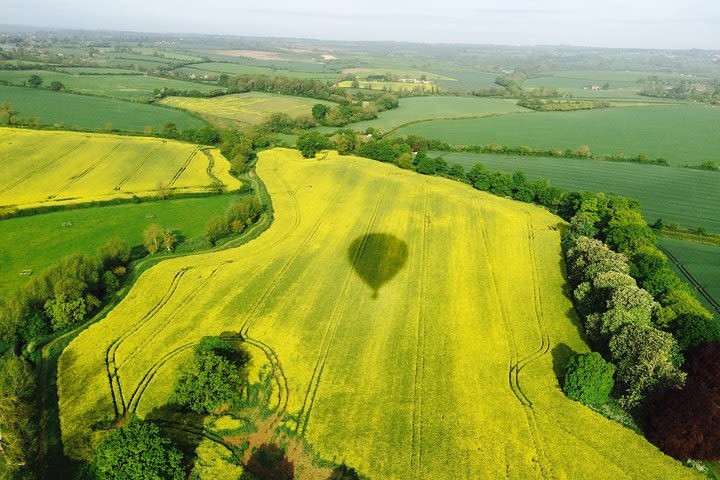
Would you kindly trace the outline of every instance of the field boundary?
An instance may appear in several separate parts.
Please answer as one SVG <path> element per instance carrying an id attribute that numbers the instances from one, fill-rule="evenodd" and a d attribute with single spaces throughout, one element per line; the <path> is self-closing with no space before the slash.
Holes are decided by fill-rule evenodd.
<path id="1" fill-rule="evenodd" d="M 702 285 L 682 263 L 669 251 L 661 246 L 657 246 L 676 266 L 686 278 L 692 286 L 712 307 L 720 315 L 720 304 Z"/>

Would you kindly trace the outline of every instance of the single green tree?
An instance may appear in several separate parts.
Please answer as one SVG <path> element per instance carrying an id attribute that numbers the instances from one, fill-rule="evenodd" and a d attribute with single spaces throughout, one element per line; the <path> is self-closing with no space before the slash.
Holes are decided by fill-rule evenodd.
<path id="1" fill-rule="evenodd" d="M 247 370 L 249 366 L 250 354 L 243 348 L 236 349 L 226 341 L 217 337 L 205 337 L 193 348 L 193 357 L 180 367 L 180 374 L 176 382 L 171 401 L 176 404 L 198 413 L 210 413 L 227 404 L 231 404 L 240 399 L 247 380 Z"/>
<path id="2" fill-rule="evenodd" d="M 329 111 L 329 107 L 324 104 L 315 104 L 312 108 L 312 115 L 315 120 L 322 123 L 325 119 Z"/>
<path id="3" fill-rule="evenodd" d="M 29 78 L 27 82 L 29 86 L 36 88 L 40 87 L 43 83 L 43 79 L 38 75 L 34 74 L 29 77 Z"/>
<path id="4" fill-rule="evenodd" d="M 52 81 L 50 85 L 51 89 L 54 91 L 60 91 L 65 89 L 64 84 L 59 81 Z"/>
<path id="5" fill-rule="evenodd" d="M 171 440 L 161 435 L 159 428 L 154 423 L 140 420 L 133 416 L 128 424 L 124 427 L 111 432 L 102 442 L 99 446 L 93 464 L 98 478 L 102 480 L 147 480 L 151 479 L 174 480 L 181 480 L 185 478 L 182 463 L 182 454 L 173 444 Z"/>
<path id="6" fill-rule="evenodd" d="M 584 354 L 579 354 L 570 358 L 566 366 L 566 371 L 563 388 L 568 398 L 587 404 L 597 405 L 606 403 L 614 385 L 613 377 L 615 370 L 615 366 L 605 361 L 599 353 L 595 352 Z"/>

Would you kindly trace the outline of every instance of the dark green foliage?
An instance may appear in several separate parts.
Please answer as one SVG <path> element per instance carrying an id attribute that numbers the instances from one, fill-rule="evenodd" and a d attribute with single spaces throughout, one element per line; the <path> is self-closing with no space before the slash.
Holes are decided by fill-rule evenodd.
<path id="1" fill-rule="evenodd" d="M 319 122 L 324 121 L 328 113 L 329 109 L 328 105 L 322 104 L 315 104 L 312 108 L 312 114 L 313 118 Z"/>
<path id="2" fill-rule="evenodd" d="M 32 87 L 36 88 L 41 86 L 43 82 L 42 78 L 38 75 L 34 74 L 29 77 L 29 78 L 27 82 L 28 85 Z"/>
<path id="3" fill-rule="evenodd" d="M 36 450 L 34 415 L 35 377 L 28 364 L 22 358 L 9 354 L 4 357 L 0 357 L 0 474 L 4 473 L 3 468 L 7 470 L 8 478 L 32 478 L 29 472 Z"/>
<path id="4" fill-rule="evenodd" d="M 193 348 L 193 357 L 180 366 L 180 374 L 175 384 L 172 402 L 180 406 L 198 413 L 210 413 L 227 404 L 235 404 L 241 397 L 247 381 L 247 370 L 249 366 L 250 354 L 243 348 L 235 348 L 227 342 L 217 337 L 205 337 Z"/>
<path id="5" fill-rule="evenodd" d="M 118 238 L 109 240 L 98 249 L 98 256 L 105 269 L 112 269 L 119 266 L 127 265 L 130 259 L 130 247 L 122 240 Z"/>
<path id="6" fill-rule="evenodd" d="M 465 170 L 463 166 L 459 164 L 453 164 L 448 171 L 448 175 L 457 179 L 464 179 L 466 176 Z"/>
<path id="7" fill-rule="evenodd" d="M 307 132 L 300 135 L 296 143 L 297 147 L 305 158 L 309 158 L 314 157 L 317 152 L 324 149 L 330 148 L 330 143 L 327 137 L 316 131 L 310 131 L 312 132 Z"/>
<path id="8" fill-rule="evenodd" d="M 106 292 L 113 292 L 117 290 L 120 285 L 120 281 L 118 277 L 111 271 L 106 271 L 103 275 L 103 282 Z"/>
<path id="9" fill-rule="evenodd" d="M 397 141 L 383 139 L 379 140 L 371 140 L 360 145 L 358 149 L 357 154 L 361 156 L 389 163 L 393 162 L 404 153 L 410 153 L 412 150 L 411 146 L 401 141 Z"/>
<path id="10" fill-rule="evenodd" d="M 133 416 L 127 426 L 110 432 L 99 446 L 93 464 L 97 477 L 102 480 L 158 480 L 162 479 L 175 480 L 181 480 L 185 477 L 182 465 L 182 454 L 172 443 L 170 439 L 162 436 L 159 429 L 154 423 L 147 421 L 142 421 Z"/>
<path id="11" fill-rule="evenodd" d="M 215 245 L 219 240 L 233 233 L 241 233 L 259 219 L 263 209 L 262 205 L 256 196 L 252 195 L 247 195 L 242 197 L 228 207 L 227 213 L 213 218 L 207 224 L 205 232 L 205 238 L 211 245 Z"/>
<path id="12" fill-rule="evenodd" d="M 579 354 L 570 358 L 567 363 L 563 389 L 568 398 L 587 404 L 599 405 L 607 402 L 614 385 L 614 378 L 615 366 L 605 361 L 599 353 L 595 352 L 584 354 Z"/>
<path id="13" fill-rule="evenodd" d="M 676 339 L 681 350 L 685 350 L 691 348 L 696 347 L 708 341 L 716 341 L 720 340 L 720 323 L 714 318 L 709 318 L 705 316 L 689 314 L 682 316 L 676 320 L 674 325 L 673 334 Z"/>
<path id="14" fill-rule="evenodd" d="M 417 172 L 428 175 L 434 175 L 437 171 L 437 166 L 435 160 L 426 156 L 422 159 L 421 159 L 417 165 Z"/>

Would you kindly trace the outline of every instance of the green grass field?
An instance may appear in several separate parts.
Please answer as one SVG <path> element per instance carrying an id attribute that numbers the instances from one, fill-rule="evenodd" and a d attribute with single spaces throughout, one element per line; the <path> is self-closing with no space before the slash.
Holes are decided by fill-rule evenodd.
<path id="1" fill-rule="evenodd" d="M 431 93 L 438 91 L 438 87 L 433 84 L 419 84 L 399 82 L 371 81 L 359 80 L 357 88 L 371 90 L 394 92 L 399 92 L 410 93 L 415 92 L 424 94 Z M 337 83 L 337 86 L 341 88 L 354 88 L 352 86 L 354 82 L 345 80 Z"/>
<path id="2" fill-rule="evenodd" d="M 458 163 L 469 169 L 475 163 L 482 163 L 492 170 L 501 170 L 509 172 L 524 171 L 530 179 L 549 178 L 552 184 L 568 190 L 583 190 L 614 193 L 640 200 L 645 218 L 651 223 L 661 217 L 666 224 L 675 222 L 687 228 L 702 226 L 713 232 L 720 232 L 720 173 L 671 167 L 573 159 L 509 156 L 436 152 L 432 155 L 441 155 L 449 164 Z"/>
<path id="3" fill-rule="evenodd" d="M 168 97 L 162 100 L 162 104 L 194 112 L 202 116 L 209 122 L 222 125 L 230 125 L 255 124 L 263 122 L 273 113 L 285 113 L 293 117 L 307 116 L 311 115 L 312 107 L 319 103 L 330 106 L 335 105 L 330 102 L 309 98 L 281 95 L 259 92 L 240 93 L 211 98 Z"/>
<path id="4" fill-rule="evenodd" d="M 190 128 L 199 128 L 206 125 L 203 121 L 179 110 L 152 105 L 81 95 L 0 85 L 0 102 L 8 102 L 21 118 L 39 118 L 42 124 L 63 126 L 67 128 L 96 130 L 106 128 L 108 122 L 114 129 L 125 131 L 142 132 L 145 126 L 151 126 L 159 132 L 166 122 L 174 122 L 179 129 Z"/>
<path id="5" fill-rule="evenodd" d="M 153 90 L 165 87 L 181 90 L 196 90 L 204 92 L 219 88 L 215 85 L 207 85 L 199 83 L 140 75 L 75 75 L 57 72 L 38 70 L 26 70 L 24 71 L 0 71 L 0 80 L 7 81 L 15 85 L 20 85 L 34 74 L 39 75 L 43 80 L 43 86 L 49 86 L 52 81 L 61 81 L 67 90 L 80 93 L 138 101 L 145 101 L 153 99 Z"/>
<path id="6" fill-rule="evenodd" d="M 272 197 L 275 221 L 263 235 L 240 248 L 164 261 L 144 273 L 125 298 L 107 317 L 82 332 L 64 351 L 58 365 L 58 393 L 64 451 L 72 458 L 88 458 L 104 431 L 94 428 L 128 412 L 144 417 L 167 403 L 177 367 L 200 336 L 241 331 L 257 365 L 270 364 L 275 385 L 271 429 L 249 444 L 291 436 L 324 458 L 346 463 L 370 478 L 511 478 L 676 479 L 701 477 L 658 451 L 640 435 L 563 396 L 555 371 L 572 351 L 587 351 L 569 299 L 563 293 L 566 284 L 561 269 L 559 218 L 538 207 L 491 196 L 453 181 L 422 176 L 371 160 L 329 154 L 308 161 L 295 151 L 278 149 L 262 152 L 256 169 Z M 314 478 L 298 469 L 295 479 Z"/>
<path id="7" fill-rule="evenodd" d="M 71 132 L 0 128 L 0 210 L 10 210 L 111 200 L 115 199 L 156 195 L 160 186 L 167 194 L 215 191 L 219 186 L 230 191 L 240 188 L 240 181 L 229 174 L 230 164 L 217 149 L 164 139 Z"/>
<path id="8" fill-rule="evenodd" d="M 398 77 L 409 78 L 415 78 L 420 79 L 423 75 L 429 80 L 455 81 L 454 78 L 427 71 L 414 69 L 404 69 L 390 68 L 386 69 L 380 68 L 348 68 L 342 70 L 342 74 L 353 74 L 359 79 L 365 79 L 369 76 L 390 74 Z"/>
<path id="9" fill-rule="evenodd" d="M 372 127 L 383 131 L 387 131 L 408 123 L 422 120 L 500 115 L 521 112 L 527 112 L 527 109 L 517 106 L 515 100 L 478 98 L 478 97 L 427 96 L 429 97 L 418 97 L 402 98 L 398 108 L 382 112 L 377 119 L 351 124 L 352 128 L 362 130 Z"/>
<path id="10" fill-rule="evenodd" d="M 209 77 L 216 77 L 220 74 L 234 75 L 253 74 L 262 74 L 272 76 L 280 76 L 331 81 L 337 81 L 341 75 L 336 72 L 311 72 L 291 70 L 284 68 L 282 63 L 274 67 L 253 65 L 236 63 L 216 62 L 206 62 L 182 67 L 175 70 L 184 74 L 193 75 L 198 79 L 203 79 L 206 74 Z"/>
<path id="11" fill-rule="evenodd" d="M 720 160 L 720 137 L 717 133 L 717 126 L 720 122 L 720 107 L 679 105 L 672 106 L 613 108 L 583 111 L 530 113 L 479 119 L 436 121 L 412 125 L 398 130 L 397 135 L 416 134 L 456 144 L 489 144 L 522 145 L 539 148 L 575 149 L 588 144 L 592 153 L 636 155 L 645 153 L 653 157 L 665 157 L 672 165 L 696 164 L 706 160 Z"/>
<path id="12" fill-rule="evenodd" d="M 35 274 L 67 255 L 79 253 L 95 253 L 96 249 L 109 239 L 120 238 L 132 246 L 142 245 L 142 232 L 147 225 L 156 223 L 176 231 L 179 237 L 190 239 L 202 235 L 208 218 L 223 213 L 235 197 L 231 195 L 218 195 L 198 198 L 177 199 L 89 208 L 80 208 L 29 216 L 0 220 L 0 243 L 11 247 L 0 250 L 0 290 L 5 293 L 30 278 L 18 275 L 23 270 L 29 269 Z"/>
<path id="13" fill-rule="evenodd" d="M 720 247 L 692 242 L 660 237 L 660 245 L 679 261 L 687 270 L 690 274 L 716 302 L 720 302 Z M 709 310 L 717 315 L 718 313 L 714 308 L 701 294 L 697 296 Z M 676 269 L 682 278 L 686 278 L 673 261 L 668 262 Z"/>

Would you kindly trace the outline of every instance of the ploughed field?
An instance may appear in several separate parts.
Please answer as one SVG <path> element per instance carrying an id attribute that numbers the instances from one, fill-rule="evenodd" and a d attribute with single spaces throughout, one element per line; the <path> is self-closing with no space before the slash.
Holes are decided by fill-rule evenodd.
<path id="1" fill-rule="evenodd" d="M 262 152 L 256 169 L 271 195 L 275 219 L 269 230 L 240 248 L 164 261 L 143 274 L 125 298 L 109 315 L 80 334 L 61 355 L 58 372 L 59 407 L 64 449 L 71 458 L 90 458 L 94 446 L 106 432 L 100 428 L 123 414 L 159 412 L 168 402 L 178 365 L 191 354 L 191 347 L 203 336 L 230 332 L 244 336 L 257 368 L 267 363 L 275 382 L 270 404 L 279 434 L 300 439 L 323 458 L 345 462 L 371 478 L 692 478 L 695 474 L 660 452 L 641 436 L 566 398 L 555 375 L 571 352 L 588 351 L 565 290 L 559 241 L 561 220 L 541 208 L 492 196 L 450 180 L 423 176 L 374 161 L 330 153 L 306 160 L 295 150 L 275 149 Z M 311 478 L 306 471 L 296 471 L 296 478 Z"/>
<path id="2" fill-rule="evenodd" d="M 240 182 L 229 174 L 230 164 L 217 149 L 162 139 L 83 133 L 0 128 L 0 209 L 15 209 L 90 202 L 156 194 L 159 187 L 173 193 L 205 192 L 222 187 L 231 191 L 240 187 Z"/>

